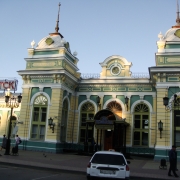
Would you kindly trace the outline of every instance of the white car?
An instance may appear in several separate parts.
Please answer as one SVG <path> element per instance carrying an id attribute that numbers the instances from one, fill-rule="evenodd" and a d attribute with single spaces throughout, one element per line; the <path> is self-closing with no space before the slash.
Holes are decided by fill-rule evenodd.
<path id="1" fill-rule="evenodd" d="M 90 160 L 87 166 L 87 179 L 90 180 L 90 179 L 99 177 L 100 178 L 112 178 L 117 179 L 115 178 L 122 179 L 129 179 L 130 175 L 130 169 L 128 165 L 131 162 L 127 161 L 126 160 L 126 159 L 122 153 L 113 151 L 99 151 L 95 153 Z"/>

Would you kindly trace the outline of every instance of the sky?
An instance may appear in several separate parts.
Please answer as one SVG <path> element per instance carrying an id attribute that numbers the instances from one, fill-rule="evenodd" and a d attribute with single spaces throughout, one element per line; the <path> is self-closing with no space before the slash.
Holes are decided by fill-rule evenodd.
<path id="1" fill-rule="evenodd" d="M 10 0 L 0 0 L 0 56 L 0 80 L 7 78 L 10 79 L 16 78 L 19 82 L 17 91 L 21 92 L 22 81 L 17 72 L 19 70 L 25 70 L 26 62 L 24 59 L 28 57 L 27 49 L 31 47 L 30 43 L 34 40 L 37 43 L 43 38 L 55 31 L 56 22 L 58 11 L 58 3 L 61 2 L 59 25 L 59 31 L 64 37 L 66 41 L 70 43 L 70 47 L 72 54 L 75 50 L 78 54 L 77 57 L 79 60 L 78 65 L 79 71 L 83 74 L 91 73 L 92 74 L 99 74 L 101 71 L 100 63 L 110 56 L 117 55 L 124 57 L 127 61 L 132 62 L 131 73 L 148 73 L 148 67 L 155 66 L 155 54 L 157 50 L 158 35 L 161 31 L 164 35 L 172 26 L 176 24 L 177 0 L 59 0 Z"/>

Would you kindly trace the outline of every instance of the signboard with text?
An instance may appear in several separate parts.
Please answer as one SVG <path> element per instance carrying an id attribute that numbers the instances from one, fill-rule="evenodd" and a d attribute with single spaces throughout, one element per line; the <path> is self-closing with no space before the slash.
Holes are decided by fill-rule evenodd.
<path id="1" fill-rule="evenodd" d="M 7 90 L 8 89 L 17 91 L 15 90 L 17 90 L 18 80 L 0 80 L 0 90 Z"/>

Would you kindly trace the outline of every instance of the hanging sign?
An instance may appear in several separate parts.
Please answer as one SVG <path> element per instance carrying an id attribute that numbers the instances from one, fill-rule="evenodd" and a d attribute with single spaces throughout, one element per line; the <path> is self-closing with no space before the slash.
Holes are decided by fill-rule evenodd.
<path id="1" fill-rule="evenodd" d="M 15 90 L 17 90 L 18 80 L 0 80 L 0 90 L 7 90 L 8 89 L 17 91 Z"/>
<path id="2" fill-rule="evenodd" d="M 109 124 L 113 125 L 114 122 L 113 121 L 108 119 L 106 116 L 103 116 L 99 119 L 101 120 L 95 120 L 95 124 L 100 124 L 102 125 L 105 124 L 103 125 L 107 124 L 105 125 Z"/>

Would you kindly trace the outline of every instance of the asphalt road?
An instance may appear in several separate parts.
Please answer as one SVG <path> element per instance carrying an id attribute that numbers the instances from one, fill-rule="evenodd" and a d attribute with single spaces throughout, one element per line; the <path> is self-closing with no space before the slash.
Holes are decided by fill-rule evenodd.
<path id="1" fill-rule="evenodd" d="M 6 166 L 0 165 L 0 180 L 60 180 L 58 179 L 67 180 L 86 180 L 86 175 L 73 173 L 65 173 L 54 171 L 54 172 L 52 171 L 42 170 L 25 168 L 12 166 Z"/>
<path id="2" fill-rule="evenodd" d="M 36 169 L 32 168 L 20 167 L 5 165 L 0 165 L 0 180 L 61 180 L 86 180 L 86 174 L 78 173 L 67 172 L 59 171 L 59 173 L 56 169 L 55 171 L 51 170 Z M 154 179 L 143 177 L 131 177 L 130 180 L 156 180 Z"/>

